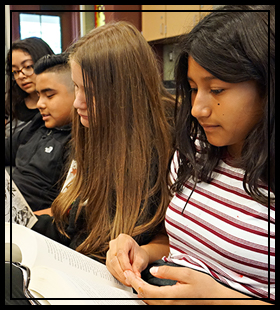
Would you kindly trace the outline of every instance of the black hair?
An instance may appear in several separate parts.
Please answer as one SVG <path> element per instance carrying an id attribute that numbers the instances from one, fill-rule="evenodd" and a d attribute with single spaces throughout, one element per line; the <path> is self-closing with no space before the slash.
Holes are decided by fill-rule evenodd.
<path id="1" fill-rule="evenodd" d="M 19 49 L 24 51 L 31 55 L 33 62 L 36 63 L 38 59 L 45 55 L 50 54 L 50 55 L 55 53 L 53 51 L 50 47 L 45 41 L 40 38 L 36 37 L 32 37 L 21 40 L 17 40 L 12 43 L 11 51 Z"/>
<path id="2" fill-rule="evenodd" d="M 217 147 L 210 144 L 207 139 L 203 129 L 198 122 L 191 114 L 190 86 L 187 79 L 188 63 L 189 55 L 202 67 L 220 80 L 231 83 L 253 80 L 257 82 L 260 93 L 264 101 L 264 114 L 262 119 L 248 135 L 243 146 L 240 160 L 237 162 L 239 167 L 245 170 L 243 184 L 245 191 L 257 201 L 266 205 L 268 204 L 268 199 L 260 189 L 260 183 L 267 184 L 274 193 L 275 191 L 275 101 L 274 97 L 275 73 L 275 6 L 261 6 L 233 5 L 223 7 L 223 11 L 214 11 L 207 16 L 188 33 L 182 37 L 181 44 L 182 51 L 178 58 L 176 69 L 176 147 L 179 154 L 180 164 L 177 180 L 171 188 L 176 191 L 182 190 L 183 183 L 192 176 L 195 182 L 201 181 L 210 182 L 212 177 L 212 173 L 224 153 L 226 147 Z M 200 146 L 205 153 L 205 158 L 200 167 L 197 163 L 197 151 L 194 142 L 199 135 Z"/>
<path id="3" fill-rule="evenodd" d="M 54 53 L 48 44 L 43 40 L 39 38 L 35 37 L 31 37 L 21 40 L 17 40 L 13 42 L 10 50 L 8 51 L 6 61 L 6 72 L 7 78 L 6 82 L 5 105 L 5 115 L 10 116 L 10 123 L 13 119 L 17 119 L 17 105 L 22 103 L 21 102 L 29 95 L 20 88 L 17 84 L 15 80 L 11 80 L 12 68 L 12 50 L 21 50 L 28 53 L 31 57 L 34 63 L 35 64 L 39 58 L 45 55 L 50 54 L 54 54 Z"/>
<path id="4" fill-rule="evenodd" d="M 66 53 L 61 53 L 63 54 L 50 55 L 46 55 L 39 59 L 36 63 L 34 67 L 34 71 L 36 75 L 43 73 L 43 72 L 53 70 L 55 67 L 55 71 L 58 71 L 66 69 L 66 70 L 70 70 L 70 67 L 68 63 L 68 56 L 70 56 Z"/>

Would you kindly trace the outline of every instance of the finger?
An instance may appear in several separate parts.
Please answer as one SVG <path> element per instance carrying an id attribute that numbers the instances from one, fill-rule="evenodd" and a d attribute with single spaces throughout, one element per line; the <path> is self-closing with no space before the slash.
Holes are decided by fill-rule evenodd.
<path id="1" fill-rule="evenodd" d="M 132 270 L 135 274 L 136 276 L 141 277 L 141 273 L 147 266 L 147 264 L 142 256 L 136 254 L 134 258 L 132 266 Z"/>
<path id="2" fill-rule="evenodd" d="M 120 234 L 117 239 L 118 240 L 117 244 L 113 244 L 117 247 L 115 247 L 116 251 L 115 254 L 117 256 L 119 263 L 120 266 L 123 271 L 128 269 L 131 270 L 132 270 L 132 266 L 130 260 L 130 253 L 135 245 L 135 241 L 130 237 L 124 234 Z"/>
<path id="3" fill-rule="evenodd" d="M 109 241 L 109 249 L 106 254 L 106 263 L 111 261 L 114 257 L 116 255 L 117 249 L 117 239 L 113 239 Z"/>
<path id="4" fill-rule="evenodd" d="M 119 235 L 119 237 L 110 241 L 109 244 L 109 249 L 106 255 L 106 265 L 109 271 L 121 282 L 126 285 L 127 285 L 127 283 L 123 274 L 124 269 L 128 269 L 132 270 L 132 267 L 129 260 L 128 255 L 129 249 L 129 245 L 127 246 L 126 242 L 123 242 L 123 239 L 126 239 L 126 236 Z"/>
<path id="5" fill-rule="evenodd" d="M 150 268 L 150 273 L 154 276 L 158 278 L 166 279 L 175 280 L 179 282 L 187 283 L 189 282 L 190 272 L 189 268 L 181 267 L 159 266 L 161 267 L 154 267 Z"/>
<path id="6" fill-rule="evenodd" d="M 143 285 L 145 285 L 144 281 L 140 278 L 135 275 L 135 273 L 129 270 L 126 270 L 124 273 L 124 275 L 126 279 L 127 282 L 136 290 L 139 295 L 142 295 L 142 289 Z"/>
<path id="7" fill-rule="evenodd" d="M 108 269 L 114 277 L 120 281 L 122 283 L 126 285 L 128 285 L 124 276 L 123 271 L 119 264 L 118 258 L 115 256 L 110 260 L 112 261 L 108 262 L 106 260 L 106 265 Z"/>
<path id="8" fill-rule="evenodd" d="M 116 256 L 118 260 L 120 267 L 122 270 L 123 271 L 128 270 L 132 270 L 132 266 L 130 262 L 129 253 L 129 249 L 130 248 L 126 247 L 125 248 L 118 250 Z"/>
<path id="9" fill-rule="evenodd" d="M 174 292 L 173 291 L 170 295 L 169 289 L 171 288 L 170 286 L 160 287 L 152 285 L 149 284 L 140 278 L 138 277 L 132 272 L 128 270 L 124 272 L 124 273 L 126 277 L 127 281 L 129 281 L 131 285 L 137 292 L 138 293 L 138 297 L 145 301 L 147 303 L 151 305 L 154 304 L 159 304 L 159 300 L 149 300 L 149 298 L 172 298 L 172 294 L 174 294 Z"/>
<path id="10" fill-rule="evenodd" d="M 147 296 L 147 291 L 149 291 L 148 285 L 149 287 L 150 285 L 143 280 L 135 275 L 135 273 L 129 270 L 128 270 L 124 272 L 127 282 L 129 282 L 132 287 L 137 291 L 138 295 L 138 297 L 143 299 L 145 297 L 149 296 L 149 292 Z"/>
<path id="11" fill-rule="evenodd" d="M 131 286 L 126 280 L 125 275 L 124 277 L 124 272 L 119 263 L 117 256 L 113 256 L 113 257 L 109 263 L 106 260 L 106 265 L 108 269 L 114 277 L 122 283 L 127 286 Z"/>

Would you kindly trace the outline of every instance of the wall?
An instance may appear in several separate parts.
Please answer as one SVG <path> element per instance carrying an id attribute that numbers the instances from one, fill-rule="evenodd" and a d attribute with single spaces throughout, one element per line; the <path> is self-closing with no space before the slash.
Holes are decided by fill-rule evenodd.
<path id="1" fill-rule="evenodd" d="M 179 48 L 178 44 L 174 44 L 176 43 L 172 44 L 167 44 L 163 46 L 163 80 L 174 80 L 174 72 L 176 61 L 180 51 Z"/>
<path id="2" fill-rule="evenodd" d="M 122 20 L 130 22 L 135 25 L 138 30 L 141 31 L 142 29 L 141 14 L 140 9 L 141 11 L 141 5 L 105 5 L 105 17 L 106 23 L 107 23 L 114 20 L 115 21 Z M 130 12 L 126 12 L 123 10 L 130 10 Z M 114 9 L 114 12 L 108 12 L 109 10 L 113 11 Z"/>

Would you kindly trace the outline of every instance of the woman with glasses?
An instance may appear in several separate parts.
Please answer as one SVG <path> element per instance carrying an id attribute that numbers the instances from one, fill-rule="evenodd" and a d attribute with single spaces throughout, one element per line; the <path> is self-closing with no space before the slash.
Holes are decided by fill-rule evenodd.
<path id="1" fill-rule="evenodd" d="M 5 125 L 5 135 L 10 136 L 10 124 L 12 121 L 12 131 L 13 133 L 21 128 L 35 116 L 39 112 L 36 106 L 38 98 L 36 92 L 36 76 L 33 67 L 37 60 L 43 56 L 49 54 L 54 54 L 52 50 L 46 42 L 39 38 L 33 37 L 13 42 L 11 49 L 8 53 L 6 61 L 6 69 L 7 79 L 6 86 L 5 117 L 6 118 Z"/>

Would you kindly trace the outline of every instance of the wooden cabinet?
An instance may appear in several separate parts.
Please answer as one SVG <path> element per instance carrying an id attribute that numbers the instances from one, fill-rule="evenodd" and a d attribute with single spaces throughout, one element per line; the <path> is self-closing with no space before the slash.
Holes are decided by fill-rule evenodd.
<path id="1" fill-rule="evenodd" d="M 149 12 L 142 12 L 142 32 L 144 36 L 147 41 L 151 41 L 165 38 L 166 36 L 165 32 L 166 30 L 165 26 L 166 24 L 166 8 L 165 10 L 166 5 L 142 5 L 142 10 L 153 10 Z"/>
<path id="2" fill-rule="evenodd" d="M 200 5 L 166 5 L 166 26 L 167 30 L 166 33 L 166 37 L 170 37 L 180 35 L 180 34 L 188 32 L 198 23 L 200 14 Z M 197 12 L 188 12 L 185 10 L 194 10 Z M 173 10 L 180 10 L 181 12 L 176 11 L 174 12 L 170 11 Z"/>
<path id="3" fill-rule="evenodd" d="M 152 41 L 171 37 L 179 35 L 188 32 L 198 23 L 202 16 L 204 17 L 207 13 L 201 12 L 201 8 L 206 10 L 212 9 L 212 5 L 146 5 L 142 5 L 142 9 L 145 12 L 142 12 L 142 31 L 143 35 L 147 41 Z M 144 10 L 150 10 L 148 12 Z M 193 10 L 191 12 L 187 10 Z"/>
<path id="4" fill-rule="evenodd" d="M 214 8 L 214 6 L 212 5 L 200 5 L 201 12 L 200 15 L 200 20 L 204 18 L 204 17 L 210 13 L 211 12 L 205 12 L 202 10 L 213 10 Z"/>

